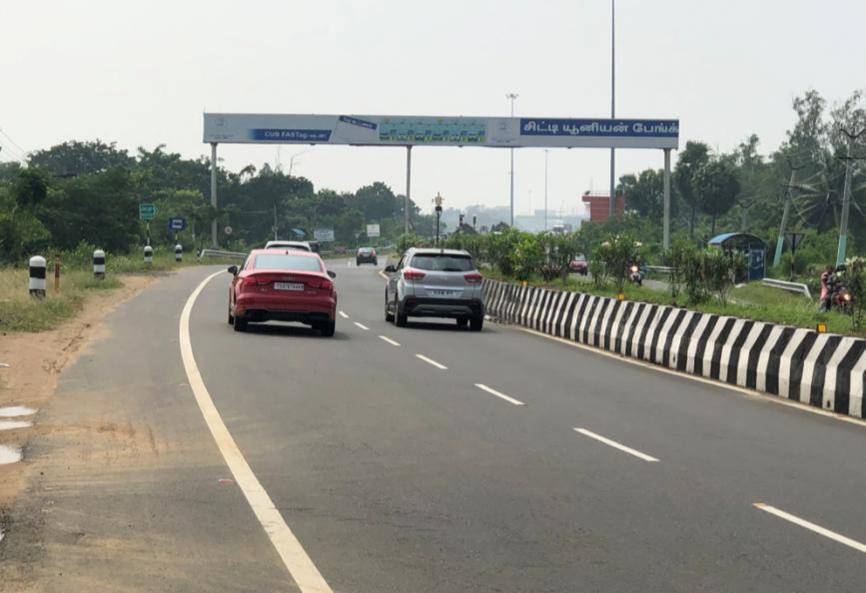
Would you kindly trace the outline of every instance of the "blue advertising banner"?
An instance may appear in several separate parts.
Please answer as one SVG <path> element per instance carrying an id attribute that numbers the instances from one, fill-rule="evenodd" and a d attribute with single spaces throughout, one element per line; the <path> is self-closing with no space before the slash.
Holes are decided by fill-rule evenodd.
<path id="1" fill-rule="evenodd" d="M 273 141 L 277 142 L 294 141 L 294 142 L 301 141 L 329 142 L 331 130 L 301 129 L 258 128 L 250 131 L 252 140 L 261 141 Z"/>
<path id="2" fill-rule="evenodd" d="M 678 137 L 679 131 L 679 120 L 580 119 L 540 119 L 520 118 L 520 134 L 532 136 L 576 136 L 609 137 L 668 138 Z"/>
<path id="3" fill-rule="evenodd" d="M 377 130 L 377 125 L 376 123 L 353 117 L 349 116 L 341 115 L 339 117 L 339 121 L 373 130 Z"/>

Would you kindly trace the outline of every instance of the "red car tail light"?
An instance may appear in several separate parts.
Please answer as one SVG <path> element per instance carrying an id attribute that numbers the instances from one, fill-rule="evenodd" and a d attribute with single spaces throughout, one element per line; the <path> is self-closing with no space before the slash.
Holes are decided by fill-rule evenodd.
<path id="1" fill-rule="evenodd" d="M 327 279 L 321 278 L 313 278 L 306 281 L 307 286 L 311 288 L 331 291 L 333 288 L 333 283 Z"/>
<path id="2" fill-rule="evenodd" d="M 410 268 L 406 268 L 403 272 L 403 280 L 420 280 L 422 279 L 427 275 L 423 272 Z"/>
<path id="3" fill-rule="evenodd" d="M 249 276 L 242 279 L 241 284 L 241 289 L 247 289 L 255 287 L 259 284 L 256 278 L 252 276 Z"/>
<path id="4" fill-rule="evenodd" d="M 469 274 L 464 274 L 464 278 L 467 283 L 474 284 L 478 284 L 482 282 L 483 278 L 482 274 L 476 273 Z"/>

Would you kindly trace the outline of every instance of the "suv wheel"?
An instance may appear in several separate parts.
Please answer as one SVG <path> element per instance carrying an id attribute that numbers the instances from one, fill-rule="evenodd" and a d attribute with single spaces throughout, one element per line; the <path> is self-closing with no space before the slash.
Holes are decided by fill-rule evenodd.
<path id="1" fill-rule="evenodd" d="M 404 327 L 407 325 L 408 317 L 401 309 L 398 303 L 395 303 L 395 325 L 398 327 Z"/>
<path id="2" fill-rule="evenodd" d="M 457 326 L 462 328 L 467 326 L 469 319 L 466 317 L 458 317 L 456 320 Z"/>
<path id="3" fill-rule="evenodd" d="M 386 290 L 385 309 L 385 318 L 386 322 L 393 322 L 395 318 L 393 312 L 392 314 L 389 310 L 387 298 L 387 292 Z"/>
<path id="4" fill-rule="evenodd" d="M 483 316 L 480 316 L 471 318 L 470 323 L 470 327 L 471 331 L 481 331 L 483 326 L 484 318 Z"/>

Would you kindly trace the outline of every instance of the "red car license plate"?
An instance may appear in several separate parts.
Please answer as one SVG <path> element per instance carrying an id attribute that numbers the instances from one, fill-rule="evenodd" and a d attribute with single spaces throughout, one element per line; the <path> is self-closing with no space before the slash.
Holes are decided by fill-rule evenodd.
<path id="1" fill-rule="evenodd" d="M 274 282 L 274 289 L 277 290 L 298 291 L 302 291 L 305 289 L 305 285 L 303 283 L 281 282 Z"/>

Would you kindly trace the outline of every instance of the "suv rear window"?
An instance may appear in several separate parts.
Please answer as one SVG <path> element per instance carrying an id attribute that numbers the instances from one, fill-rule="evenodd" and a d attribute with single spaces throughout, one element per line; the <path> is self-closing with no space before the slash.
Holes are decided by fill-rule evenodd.
<path id="1" fill-rule="evenodd" d="M 254 269 L 272 269 L 287 270 L 310 271 L 321 272 L 322 270 L 318 258 L 283 254 L 260 254 L 255 257 Z"/>
<path id="2" fill-rule="evenodd" d="M 413 257 L 410 265 L 414 268 L 429 271 L 462 272 L 470 271 L 474 269 L 474 265 L 471 257 L 462 255 L 438 254 L 420 254 Z"/>

